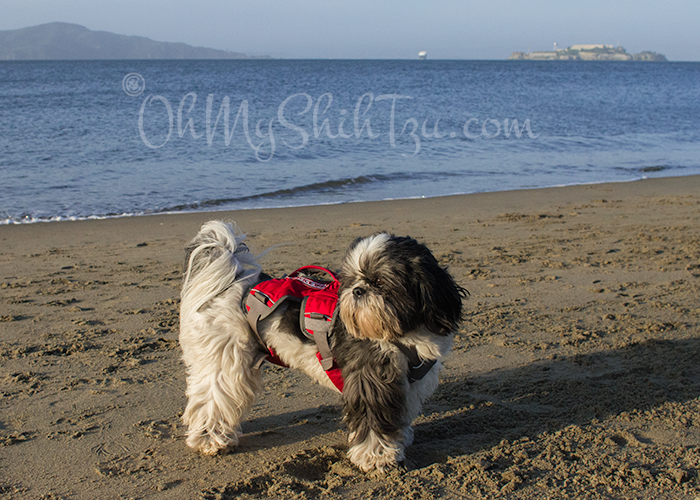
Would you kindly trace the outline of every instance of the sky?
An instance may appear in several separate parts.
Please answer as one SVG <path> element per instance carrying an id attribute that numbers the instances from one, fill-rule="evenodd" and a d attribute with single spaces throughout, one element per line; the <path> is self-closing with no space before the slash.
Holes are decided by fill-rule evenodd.
<path id="1" fill-rule="evenodd" d="M 552 50 L 555 41 L 561 49 L 576 44 L 599 43 L 624 46 L 630 54 L 650 49 L 678 61 L 700 61 L 700 0 L 575 0 L 474 0 L 342 0 L 171 0 L 167 2 L 151 0 L 0 0 L 0 30 L 15 29 L 57 21 L 79 24 L 91 29 L 123 34 L 144 36 L 158 41 L 181 42 L 193 45 L 282 58 L 412 59 L 424 49 L 430 59 L 505 59 L 514 51 Z"/>

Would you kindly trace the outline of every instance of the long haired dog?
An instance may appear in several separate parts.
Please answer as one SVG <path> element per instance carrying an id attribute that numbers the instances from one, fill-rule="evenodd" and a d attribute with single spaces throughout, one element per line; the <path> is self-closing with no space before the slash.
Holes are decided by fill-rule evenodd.
<path id="1" fill-rule="evenodd" d="M 410 238 L 380 233 L 355 241 L 349 248 L 342 264 L 336 316 L 331 324 L 327 339 L 335 362 L 342 372 L 344 417 L 350 431 L 348 456 L 362 471 L 390 469 L 404 459 L 404 450 L 413 440 L 412 421 L 420 414 L 422 402 L 437 388 L 440 361 L 450 350 L 454 334 L 462 315 L 462 299 L 467 294 L 438 263 L 427 247 Z M 338 391 L 319 361 L 317 344 L 302 333 L 299 322 L 300 304 L 291 300 L 285 308 L 278 308 L 258 324 L 256 332 L 247 318 L 245 300 L 252 288 L 262 280 L 261 267 L 230 224 L 212 220 L 204 225 L 188 247 L 182 292 L 180 342 L 187 371 L 187 405 L 182 418 L 187 427 L 187 445 L 207 455 L 228 451 L 238 444 L 242 421 L 262 387 L 261 372 L 257 363 L 264 347 L 263 356 L 272 352 L 287 366 L 302 370 L 321 384 Z"/>

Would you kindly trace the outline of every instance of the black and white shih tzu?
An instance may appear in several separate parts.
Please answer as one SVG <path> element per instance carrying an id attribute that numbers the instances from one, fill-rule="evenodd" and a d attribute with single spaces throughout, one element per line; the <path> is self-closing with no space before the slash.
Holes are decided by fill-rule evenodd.
<path id="1" fill-rule="evenodd" d="M 353 242 L 344 258 L 340 272 L 337 310 L 327 335 L 328 346 L 343 378 L 342 395 L 344 419 L 349 428 L 349 459 L 363 471 L 390 469 L 404 460 L 404 448 L 413 441 L 412 421 L 420 414 L 422 404 L 437 387 L 440 361 L 451 349 L 454 333 L 462 316 L 462 299 L 468 292 L 459 286 L 425 246 L 410 238 L 380 233 Z M 299 320 L 300 303 L 290 300 L 254 326 L 247 317 L 245 302 L 253 287 L 267 277 L 233 225 L 218 221 L 205 223 L 187 249 L 182 293 L 180 342 L 187 371 L 187 405 L 183 415 L 189 446 L 206 455 L 229 451 L 238 444 L 242 422 L 263 387 L 259 359 L 273 352 L 286 366 L 302 370 L 322 385 L 339 392 L 320 363 L 318 343 L 302 333 Z"/>

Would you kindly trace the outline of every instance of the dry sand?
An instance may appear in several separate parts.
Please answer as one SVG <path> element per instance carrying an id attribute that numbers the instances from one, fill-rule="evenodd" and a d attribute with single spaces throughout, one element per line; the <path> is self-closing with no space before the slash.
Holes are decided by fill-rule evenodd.
<path id="1" fill-rule="evenodd" d="M 187 214 L 0 227 L 0 495 L 4 498 L 296 498 L 643 498 L 694 499 L 700 497 L 700 176 L 634 182 L 415 200 L 213 214 Z M 200 456 L 185 447 L 179 417 L 184 406 L 184 371 L 178 346 L 178 303 L 183 246 L 209 218 L 234 219 L 249 236 L 248 244 L 257 252 L 282 243 L 263 258 L 266 271 L 277 276 L 305 263 L 336 267 L 353 238 L 384 229 L 423 240 L 472 296 L 466 303 L 467 318 L 442 373 L 442 383 L 415 424 L 415 444 L 407 450 L 406 468 L 385 475 L 360 473 L 345 457 L 345 437 L 338 397 L 296 372 L 266 365 L 265 392 L 243 428 L 246 434 L 237 453 L 212 458 Z"/>

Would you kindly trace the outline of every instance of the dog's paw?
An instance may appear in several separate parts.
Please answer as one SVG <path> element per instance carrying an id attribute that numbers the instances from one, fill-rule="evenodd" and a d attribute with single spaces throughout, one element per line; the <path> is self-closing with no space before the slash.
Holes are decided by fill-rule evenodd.
<path id="1" fill-rule="evenodd" d="M 207 456 L 211 456 L 219 454 L 225 454 L 231 452 L 238 444 L 239 433 L 233 433 L 233 435 L 223 436 L 213 436 L 209 434 L 198 433 L 196 434 L 190 434 L 186 441 L 187 445 L 200 453 Z"/>
<path id="2" fill-rule="evenodd" d="M 351 449 L 348 453 L 350 460 L 354 464 L 364 472 L 369 472 L 376 469 L 378 471 L 384 473 L 399 467 L 403 460 L 403 450 L 394 450 L 380 454 L 368 453 L 361 451 Z"/>
<path id="3" fill-rule="evenodd" d="M 351 447 L 348 453 L 349 460 L 364 472 L 368 472 L 374 469 L 380 472 L 386 472 L 399 466 L 403 461 L 405 457 L 404 452 L 404 446 L 400 443 L 392 443 L 387 440 L 377 436 L 374 432 L 370 432 L 366 440 Z"/>

